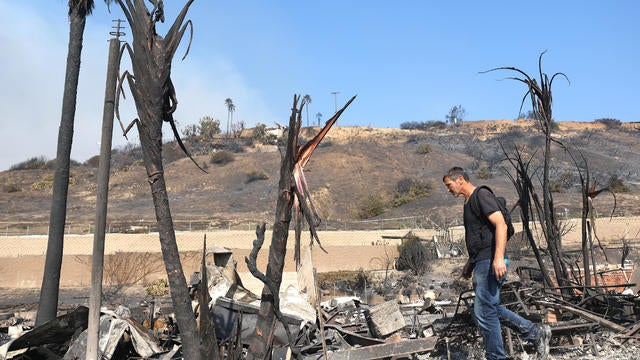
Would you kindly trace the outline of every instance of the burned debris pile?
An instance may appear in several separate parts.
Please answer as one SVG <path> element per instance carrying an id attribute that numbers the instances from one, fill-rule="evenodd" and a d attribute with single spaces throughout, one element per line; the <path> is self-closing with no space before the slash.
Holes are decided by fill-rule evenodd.
<path id="1" fill-rule="evenodd" d="M 426 277 L 404 276 L 392 280 L 394 290 L 367 303 L 357 296 L 332 296 L 325 294 L 325 300 L 316 304 L 292 285 L 280 292 L 280 308 L 285 322 L 276 322 L 270 354 L 270 358 L 323 359 L 368 359 L 416 356 L 423 359 L 466 358 L 482 358 L 481 342 L 472 315 L 474 293 Z M 551 358 L 569 358 L 577 356 L 604 356 L 606 352 L 622 351 L 640 340 L 640 303 L 635 284 L 628 280 L 639 276 L 631 266 L 623 270 L 627 278 L 612 270 L 600 272 L 600 286 L 576 286 L 572 288 L 574 298 L 564 298 L 557 288 L 545 288 L 540 280 L 539 269 L 522 265 L 506 282 L 502 290 L 503 305 L 537 323 L 548 323 L 552 328 Z M 201 273 L 194 273 L 189 286 L 198 323 L 206 316 L 213 326 L 220 358 L 235 359 L 252 358 L 248 353 L 259 313 L 260 298 L 244 288 L 236 271 L 232 253 L 227 249 L 212 246 L 207 253 L 207 287 L 210 301 L 205 308 L 198 301 L 202 288 Z M 119 305 L 114 311 L 103 309 L 100 324 L 100 351 L 103 359 L 182 359 L 180 332 L 171 313 L 164 313 L 150 306 L 143 312 L 135 312 Z M 0 359 L 82 359 L 85 355 L 88 308 L 81 306 L 72 311 L 38 327 L 31 326 L 29 320 L 7 316 L 0 324 L 1 342 Z M 514 358 L 525 358 L 524 354 L 532 354 L 536 351 L 505 327 L 504 331 L 507 353 Z M 421 295 L 416 294 L 416 283 L 420 283 Z M 285 327 L 292 335 L 291 342 Z"/>

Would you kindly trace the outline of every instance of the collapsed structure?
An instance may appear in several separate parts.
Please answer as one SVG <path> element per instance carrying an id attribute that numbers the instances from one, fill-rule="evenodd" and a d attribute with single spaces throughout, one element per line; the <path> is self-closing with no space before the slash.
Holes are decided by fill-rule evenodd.
<path id="1" fill-rule="evenodd" d="M 473 348 L 481 342 L 472 318 L 473 290 L 458 290 L 453 284 L 433 283 L 424 285 L 425 290 L 419 299 L 399 296 L 404 292 L 402 284 L 396 291 L 390 292 L 377 304 L 368 304 L 356 296 L 336 296 L 316 303 L 292 285 L 280 292 L 280 307 L 283 321 L 275 325 L 269 358 L 326 359 L 370 359 L 405 356 L 416 354 L 439 357 L 472 357 Z M 628 261 L 626 266 L 604 269 L 596 274 L 601 285 L 588 287 L 586 294 L 583 286 L 573 287 L 574 299 L 564 300 L 556 288 L 545 288 L 538 268 L 520 265 L 501 291 L 504 305 L 534 321 L 548 323 L 552 329 L 551 355 L 571 352 L 598 355 L 605 349 L 621 348 L 640 339 L 640 299 L 638 295 L 640 272 Z M 205 318 L 213 324 L 216 344 L 225 358 L 247 358 L 247 350 L 255 339 L 252 333 L 258 318 L 260 298 L 244 287 L 236 270 L 236 262 L 230 249 L 213 246 L 206 251 L 206 278 L 199 272 L 192 274 L 189 288 L 198 323 Z M 155 359 L 182 359 L 180 332 L 171 313 L 164 313 L 150 306 L 136 318 L 128 308 L 119 305 L 114 311 L 103 309 L 100 322 L 100 352 L 103 359 L 125 359 L 136 357 Z M 27 359 L 41 356 L 64 359 L 82 359 L 85 355 L 88 308 L 82 306 L 38 327 L 29 327 L 29 321 L 15 316 L 2 321 L 0 328 L 5 342 L 0 348 L 0 359 Z M 505 328 L 506 349 L 512 357 L 531 348 Z M 210 301 L 205 307 L 198 302 L 205 282 Z"/>

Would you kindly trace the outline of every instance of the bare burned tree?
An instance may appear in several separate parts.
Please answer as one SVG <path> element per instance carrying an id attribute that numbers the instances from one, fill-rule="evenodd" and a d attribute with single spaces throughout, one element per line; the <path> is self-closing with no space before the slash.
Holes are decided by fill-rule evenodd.
<path id="1" fill-rule="evenodd" d="M 518 201 L 515 206 L 519 207 L 524 232 L 528 239 L 542 273 L 545 285 L 549 287 L 553 287 L 549 272 L 544 264 L 539 250 L 533 236 L 530 225 L 531 218 L 531 214 L 535 214 L 535 209 L 539 209 L 539 201 L 531 177 L 531 163 L 535 154 L 532 154 L 527 160 L 522 149 L 514 148 L 513 155 L 509 156 L 503 145 L 501 144 L 502 149 L 508 160 L 516 171 L 516 177 L 512 176 L 508 171 L 505 171 L 517 191 L 518 197 Z"/>
<path id="2" fill-rule="evenodd" d="M 543 151 L 543 160 L 542 189 L 543 195 L 541 211 L 542 231 L 546 240 L 553 265 L 557 282 L 561 289 L 563 296 L 571 297 L 572 293 L 567 269 L 562 259 L 561 234 L 556 217 L 550 183 L 549 172 L 551 157 L 551 144 L 558 141 L 552 135 L 552 131 L 555 125 L 552 114 L 552 94 L 551 89 L 554 79 L 558 76 L 564 77 L 568 81 L 567 75 L 560 72 L 554 74 L 550 77 L 542 71 L 542 56 L 546 52 L 542 52 L 539 57 L 538 66 L 540 82 L 523 71 L 515 67 L 500 67 L 481 72 L 484 73 L 501 70 L 514 71 L 523 77 L 507 77 L 510 79 L 522 82 L 526 85 L 527 91 L 523 97 L 519 113 L 522 111 L 522 106 L 528 97 L 531 102 L 532 108 L 541 131 L 545 137 L 545 145 Z"/>
<path id="3" fill-rule="evenodd" d="M 283 321 L 279 309 L 279 298 L 278 294 L 282 279 L 289 230 L 293 209 L 295 210 L 296 262 L 300 261 L 299 255 L 300 239 L 303 217 L 306 221 L 311 234 L 311 243 L 320 244 L 316 229 L 319 223 L 319 217 L 311 200 L 310 193 L 304 176 L 303 169 L 315 149 L 346 108 L 355 98 L 353 97 L 328 121 L 323 129 L 310 141 L 302 147 L 298 146 L 298 137 L 302 121 L 302 113 L 304 102 L 298 107 L 300 96 L 296 95 L 294 99 L 289 124 L 286 148 L 282 156 L 280 172 L 279 189 L 274 224 L 266 271 L 263 275 L 257 268 L 256 257 L 264 241 L 264 225 L 256 230 L 257 239 L 254 243 L 250 256 L 244 259 L 251 273 L 265 284 L 262 293 L 258 319 L 253 337 L 257 340 L 250 342 L 250 350 L 247 358 L 256 359 L 268 359 L 270 352 L 276 320 Z"/>
<path id="4" fill-rule="evenodd" d="M 591 182 L 588 163 L 582 152 L 573 150 L 557 139 L 552 138 L 552 141 L 568 154 L 577 171 L 580 182 L 582 199 L 582 258 L 584 273 L 583 291 L 585 295 L 592 282 L 590 264 L 593 268 L 593 274 L 596 274 L 596 265 L 593 250 L 592 234 L 597 238 L 598 245 L 607 261 L 607 256 L 595 231 L 595 218 L 593 208 L 593 199 L 605 190 L 611 192 L 609 188 L 595 190 L 595 181 Z M 531 173 L 530 166 L 533 154 L 526 162 L 523 157 L 524 152 L 516 147 L 513 156 L 509 156 L 501 143 L 502 149 L 508 160 L 516 171 L 516 179 L 507 173 L 519 195 L 518 205 L 520 205 L 523 228 L 529 240 L 541 270 L 547 286 L 552 286 L 548 272 L 542 261 L 539 251 L 536 245 L 529 227 L 530 215 L 534 210 L 538 212 L 539 218 L 546 219 L 545 214 L 539 210 L 546 209 L 540 203 L 531 179 Z M 573 267 L 570 262 L 565 263 L 560 250 L 559 255 L 564 265 Z M 580 279 L 580 274 L 572 271 L 574 279 Z M 558 232 L 558 239 L 564 234 L 561 228 Z M 593 280 L 597 288 L 598 280 L 595 276 Z M 614 211 L 615 209 L 615 193 L 614 198 Z"/>
<path id="5" fill-rule="evenodd" d="M 607 187 L 597 190 L 595 189 L 596 185 L 596 181 L 590 179 L 590 174 L 588 164 L 584 156 L 580 155 L 583 166 L 581 167 L 572 153 L 568 151 L 575 165 L 578 170 L 581 187 L 582 203 L 582 243 L 582 249 L 584 268 L 584 293 L 586 293 L 587 287 L 591 286 L 591 272 L 589 269 L 589 263 L 590 259 L 593 268 L 594 280 L 595 285 L 598 286 L 598 281 L 596 269 L 595 257 L 593 253 L 593 248 L 592 233 L 598 242 L 598 246 L 607 262 L 609 262 L 607 255 L 596 232 L 596 224 L 595 213 L 593 205 L 593 199 L 603 192 L 610 192 L 614 198 L 614 206 L 612 210 L 612 215 L 615 210 L 616 204 L 615 194 Z"/>
<path id="6" fill-rule="evenodd" d="M 136 123 L 143 152 L 145 166 L 155 209 L 162 253 L 170 287 L 173 306 L 181 336 L 184 359 L 201 359 L 200 346 L 195 317 L 192 309 L 186 281 L 180 260 L 165 182 L 162 159 L 162 122 L 169 122 L 176 138 L 185 153 L 193 160 L 180 140 L 173 117 L 177 102 L 174 86 L 170 78 L 172 59 L 188 27 L 192 32 L 192 24 L 190 20 L 185 21 L 186 14 L 193 0 L 188 0 L 164 38 L 157 34 L 155 26 L 157 22 L 164 22 L 164 10 L 162 0 L 148 0 L 154 6 L 150 12 L 143 0 L 118 0 L 131 29 L 133 39 L 132 46 L 125 43 L 122 48 L 122 53 L 127 52 L 131 59 L 133 74 L 126 72 L 121 77 L 117 93 L 121 93 L 122 82 L 126 79 L 134 98 L 139 118 L 134 120 L 124 131 L 125 135 L 132 126 Z M 120 121 L 119 112 L 116 112 Z"/>

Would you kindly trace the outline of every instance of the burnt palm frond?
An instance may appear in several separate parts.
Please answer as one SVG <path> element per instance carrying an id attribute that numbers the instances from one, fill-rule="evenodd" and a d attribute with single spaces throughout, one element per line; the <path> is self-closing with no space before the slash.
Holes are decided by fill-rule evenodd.
<path id="1" fill-rule="evenodd" d="M 339 111 L 335 113 L 333 117 L 328 120 L 325 125 L 318 134 L 298 151 L 296 159 L 299 164 L 303 167 L 305 166 L 313 152 L 319 144 L 344 111 L 354 100 L 357 97 L 354 95 Z"/>
<path id="2" fill-rule="evenodd" d="M 70 16 L 75 10 L 79 16 L 84 17 L 91 14 L 94 8 L 94 0 L 69 0 L 69 10 L 68 15 Z"/>
<path id="3" fill-rule="evenodd" d="M 310 245 L 314 245 L 314 240 L 322 250 L 326 252 L 320 242 L 316 229 L 320 222 L 320 217 L 314 204 L 309 189 L 304 173 L 304 167 L 308 162 L 311 156 L 322 140 L 344 111 L 353 101 L 356 97 L 355 95 L 329 120 L 316 136 L 301 147 L 298 146 L 298 135 L 302 121 L 302 109 L 307 102 L 303 99 L 299 110 L 297 107 L 297 102 L 299 95 L 294 98 L 294 106 L 292 110 L 292 118 L 297 119 L 290 124 L 289 147 L 294 150 L 294 162 L 292 172 L 294 180 L 294 186 L 292 190 L 294 195 L 294 208 L 296 219 L 305 219 L 309 228 L 310 234 Z M 298 265 L 300 261 L 300 230 L 296 228 L 295 260 Z M 301 222 L 296 220 L 296 226 L 300 226 Z"/>
<path id="4" fill-rule="evenodd" d="M 553 82 L 556 77 L 560 76 L 566 79 L 570 85 L 570 81 L 566 74 L 562 72 L 556 72 L 550 77 L 542 71 L 542 58 L 546 51 L 543 51 L 539 57 L 538 63 L 539 81 L 532 77 L 522 70 L 516 67 L 508 66 L 498 67 L 479 72 L 482 74 L 501 70 L 512 71 L 521 75 L 523 77 L 507 77 L 506 79 L 519 81 L 523 83 L 527 86 L 527 90 L 522 99 L 520 109 L 521 110 L 528 96 L 531 100 L 532 110 L 536 115 L 537 119 L 544 128 L 546 122 L 552 122 L 552 94 L 551 90 Z"/>

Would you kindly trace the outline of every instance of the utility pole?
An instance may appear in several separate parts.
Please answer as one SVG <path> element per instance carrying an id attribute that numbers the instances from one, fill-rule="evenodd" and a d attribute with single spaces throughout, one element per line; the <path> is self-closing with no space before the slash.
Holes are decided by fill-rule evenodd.
<path id="1" fill-rule="evenodd" d="M 334 113 L 337 113 L 337 94 L 341 93 L 338 91 L 334 91 L 330 93 L 334 95 L 334 106 L 335 108 Z"/>
<path id="2" fill-rule="evenodd" d="M 97 180 L 96 214 L 93 247 L 91 282 L 92 286 L 90 295 L 87 338 L 86 360 L 97 360 L 103 357 L 99 353 L 99 330 L 104 260 L 105 237 L 109 179 L 112 141 L 115 99 L 116 88 L 119 68 L 119 52 L 120 44 L 119 37 L 125 35 L 120 24 L 123 20 L 112 20 L 117 23 L 115 31 L 108 33 L 114 37 L 109 40 L 109 52 L 103 113 L 102 135 Z"/>

